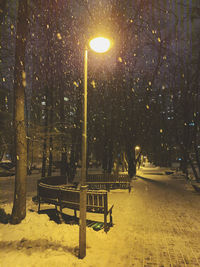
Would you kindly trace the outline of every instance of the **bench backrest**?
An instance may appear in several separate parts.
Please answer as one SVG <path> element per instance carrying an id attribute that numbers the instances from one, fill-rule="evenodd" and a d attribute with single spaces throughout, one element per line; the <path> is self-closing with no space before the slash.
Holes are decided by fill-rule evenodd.
<path id="1" fill-rule="evenodd" d="M 70 208 L 76 207 L 74 208 L 79 209 L 80 197 L 80 191 L 75 189 L 62 189 L 61 187 L 60 192 L 60 199 L 61 203 L 66 204 L 69 208 L 72 207 Z"/>
<path id="2" fill-rule="evenodd" d="M 50 185 L 59 185 L 66 184 L 66 177 L 64 176 L 48 176 L 50 177 L 45 177 L 39 180 L 38 179 L 38 183 L 42 182 L 42 183 Z"/>
<path id="3" fill-rule="evenodd" d="M 87 211 L 90 211 L 95 210 L 96 212 L 103 213 L 105 209 L 106 211 L 107 209 L 107 192 L 100 192 L 89 190 L 87 192 L 87 198 L 86 202 L 87 207 Z M 72 206 L 77 208 L 75 209 L 79 209 L 80 201 L 80 190 L 72 189 L 61 189 L 60 192 L 60 199 L 61 203 L 68 205 L 66 206 Z"/>
<path id="4" fill-rule="evenodd" d="M 80 190 L 71 188 L 70 189 L 62 188 L 62 186 L 58 186 L 48 185 L 40 182 L 39 184 L 38 182 L 38 197 L 43 198 L 41 199 L 46 200 L 60 203 L 69 208 L 71 208 L 79 210 L 80 202 Z M 105 210 L 106 212 L 108 208 L 107 199 L 107 192 L 103 191 L 89 190 L 87 192 L 87 211 L 94 211 L 100 213 L 104 213 Z"/>
<path id="5" fill-rule="evenodd" d="M 128 175 L 124 174 L 114 175 L 116 174 L 109 174 L 105 173 L 107 174 L 88 174 L 86 178 L 86 182 L 130 182 L 130 177 Z"/>
<path id="6" fill-rule="evenodd" d="M 41 197 L 45 199 L 58 200 L 59 196 L 59 187 L 45 184 L 43 183 L 38 183 L 38 196 Z"/>

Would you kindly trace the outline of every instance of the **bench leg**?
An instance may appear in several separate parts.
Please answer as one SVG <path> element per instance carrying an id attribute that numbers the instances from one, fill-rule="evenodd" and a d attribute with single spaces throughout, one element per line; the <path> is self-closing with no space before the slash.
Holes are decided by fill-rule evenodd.
<path id="1" fill-rule="evenodd" d="M 108 225 L 107 220 L 107 215 L 109 215 L 104 213 L 104 231 L 107 233 L 109 229 L 109 227 L 113 226 L 113 225 L 112 210 L 112 208 L 109 212 L 110 220 Z"/>
<path id="2" fill-rule="evenodd" d="M 106 184 L 106 189 L 109 193 L 110 191 L 110 185 L 108 184 Z"/>
<path id="3" fill-rule="evenodd" d="M 110 226 L 113 226 L 113 222 L 112 213 L 112 209 L 110 212 Z"/>
<path id="4" fill-rule="evenodd" d="M 107 222 L 107 215 L 104 211 L 104 230 L 107 234 L 108 229 Z"/>
<path id="5" fill-rule="evenodd" d="M 38 214 L 40 210 L 40 198 L 38 198 Z"/>
<path id="6" fill-rule="evenodd" d="M 59 207 L 60 205 L 60 213 L 62 213 L 62 205 L 60 203 Z"/>
<path id="7" fill-rule="evenodd" d="M 77 212 L 78 211 L 74 210 L 74 217 L 77 218 Z"/>
<path id="8" fill-rule="evenodd" d="M 58 209 L 56 208 L 56 211 L 57 211 L 57 215 L 58 215 L 59 219 L 62 224 L 64 221 L 62 217 L 62 205 L 61 204 L 59 206 L 60 208 L 59 212 Z M 56 207 L 57 207 L 57 206 Z"/>

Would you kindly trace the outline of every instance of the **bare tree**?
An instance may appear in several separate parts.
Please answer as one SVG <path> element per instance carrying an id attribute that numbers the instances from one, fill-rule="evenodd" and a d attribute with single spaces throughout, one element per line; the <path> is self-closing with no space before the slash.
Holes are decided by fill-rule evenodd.
<path id="1" fill-rule="evenodd" d="M 6 4 L 7 1 L 5 0 L 1 0 L 0 3 L 0 24 L 1 24 L 5 16 Z"/>
<path id="2" fill-rule="evenodd" d="M 11 222 L 13 224 L 18 224 L 25 218 L 26 214 L 26 187 L 27 165 L 27 150 L 26 131 L 24 113 L 26 79 L 25 64 L 25 54 L 27 31 L 28 26 L 27 15 L 27 0 L 20 0 L 18 4 L 17 28 L 16 37 L 15 63 L 14 80 L 14 120 L 15 138 L 16 156 L 15 154 L 16 164 L 15 187 L 13 210 L 12 209 Z"/>

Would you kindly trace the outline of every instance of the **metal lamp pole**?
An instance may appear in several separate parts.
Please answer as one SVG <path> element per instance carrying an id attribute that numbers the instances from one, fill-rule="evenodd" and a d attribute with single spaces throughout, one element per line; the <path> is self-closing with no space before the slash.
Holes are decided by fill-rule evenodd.
<path id="1" fill-rule="evenodd" d="M 79 230 L 79 258 L 83 259 L 86 255 L 86 199 L 87 195 L 86 176 L 86 168 L 87 146 L 87 71 L 88 51 L 86 46 L 84 53 L 84 84 L 83 105 L 83 115 L 82 136 L 82 156 L 81 177 L 80 199 L 80 209 Z M 90 41 L 90 45 L 91 49 L 98 53 L 103 53 L 107 51 L 110 47 L 110 41 L 106 38 L 100 37 L 96 37 L 98 38 L 95 38 Z"/>
<path id="2" fill-rule="evenodd" d="M 86 178 L 86 165 L 87 145 L 87 65 L 88 53 L 87 49 L 85 49 L 84 54 L 84 84 L 83 105 L 83 115 L 82 136 L 82 158 L 81 173 L 81 177 L 80 198 L 80 210 L 79 229 L 79 258 L 83 259 L 86 255 L 86 197 L 87 193 Z"/>

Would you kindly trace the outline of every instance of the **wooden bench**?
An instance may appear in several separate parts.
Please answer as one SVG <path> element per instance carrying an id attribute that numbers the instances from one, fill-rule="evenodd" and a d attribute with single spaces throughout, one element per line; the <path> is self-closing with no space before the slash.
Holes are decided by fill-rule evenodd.
<path id="1" fill-rule="evenodd" d="M 101 189 L 105 190 L 110 191 L 110 189 L 128 189 L 130 193 L 131 189 L 131 184 L 130 186 L 131 181 L 130 177 L 128 175 L 124 174 L 115 175 L 113 174 L 88 174 L 86 179 L 86 183 L 90 189 Z"/>
<path id="2" fill-rule="evenodd" d="M 80 207 L 80 190 L 63 186 L 60 186 L 45 184 L 40 181 L 38 184 L 38 213 L 40 210 L 41 203 L 51 204 L 55 205 L 56 211 L 59 205 L 61 213 L 64 208 L 74 209 L 75 218 L 77 214 L 76 212 Z M 86 211 L 94 213 L 104 214 L 104 231 L 107 232 L 109 227 L 113 225 L 112 217 L 112 213 L 113 205 L 108 209 L 108 196 L 106 191 L 88 190 L 87 193 L 87 198 Z M 107 223 L 107 218 L 108 214 L 110 219 Z"/>

